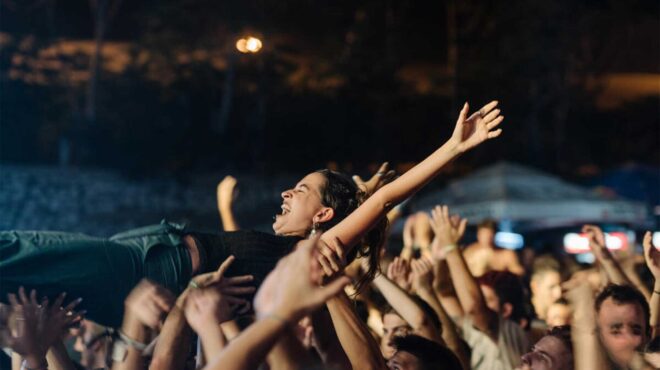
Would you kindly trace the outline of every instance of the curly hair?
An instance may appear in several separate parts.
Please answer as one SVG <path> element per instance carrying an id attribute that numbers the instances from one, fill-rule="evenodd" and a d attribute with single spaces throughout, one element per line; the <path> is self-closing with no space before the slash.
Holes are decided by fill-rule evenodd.
<path id="1" fill-rule="evenodd" d="M 335 216 L 330 220 L 319 225 L 319 228 L 323 231 L 327 231 L 344 219 L 360 206 L 370 195 L 359 189 L 350 177 L 341 173 L 327 169 L 323 169 L 315 172 L 322 174 L 326 180 L 325 185 L 320 189 L 321 193 L 321 203 L 325 206 L 334 209 Z M 347 255 L 346 259 L 348 264 L 358 257 L 368 257 L 370 269 L 360 278 L 356 284 L 356 289 L 358 292 L 373 279 L 378 269 L 380 253 L 384 245 L 388 226 L 388 221 L 385 216 L 370 229 L 362 240 L 355 246 L 350 246 L 350 251 Z"/>

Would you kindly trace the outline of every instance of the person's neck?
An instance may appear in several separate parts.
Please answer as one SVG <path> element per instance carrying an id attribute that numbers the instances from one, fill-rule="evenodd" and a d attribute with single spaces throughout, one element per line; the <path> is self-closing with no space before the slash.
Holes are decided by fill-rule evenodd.
<path id="1" fill-rule="evenodd" d="M 477 244 L 480 248 L 487 249 L 494 249 L 495 247 L 493 243 L 485 243 L 477 242 Z"/>

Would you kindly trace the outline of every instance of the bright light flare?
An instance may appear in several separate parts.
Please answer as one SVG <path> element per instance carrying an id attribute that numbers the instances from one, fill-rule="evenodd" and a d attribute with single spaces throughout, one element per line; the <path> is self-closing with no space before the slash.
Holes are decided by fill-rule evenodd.
<path id="1" fill-rule="evenodd" d="M 586 234 L 569 233 L 564 236 L 564 248 L 566 252 L 572 254 L 589 253 L 590 251 L 589 240 Z M 609 233 L 605 233 L 605 243 L 607 248 L 611 250 L 625 250 L 628 248 L 629 238 L 624 232 L 611 232 Z"/>
<path id="2" fill-rule="evenodd" d="M 244 53 L 255 53 L 259 52 L 262 48 L 263 44 L 261 40 L 257 38 L 252 36 L 241 38 L 236 42 L 236 47 L 239 52 Z"/>

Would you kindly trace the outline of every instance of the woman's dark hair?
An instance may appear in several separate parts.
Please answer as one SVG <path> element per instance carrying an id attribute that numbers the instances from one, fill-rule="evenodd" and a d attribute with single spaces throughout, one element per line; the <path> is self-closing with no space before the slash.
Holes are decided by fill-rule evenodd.
<path id="1" fill-rule="evenodd" d="M 327 231 L 345 218 L 355 210 L 367 199 L 369 195 L 359 189 L 350 177 L 341 173 L 326 169 L 316 171 L 325 177 L 326 181 L 325 185 L 320 189 L 321 195 L 321 201 L 324 206 L 334 209 L 334 217 L 330 220 L 319 225 L 319 228 L 323 231 Z M 386 217 L 382 217 L 367 233 L 358 245 L 354 246 L 348 246 L 350 250 L 346 257 L 347 264 L 351 262 L 358 257 L 367 257 L 369 260 L 369 270 L 360 278 L 356 284 L 356 289 L 358 292 L 373 279 L 378 269 L 380 253 L 385 241 L 388 225 L 388 221 Z"/>
<path id="2" fill-rule="evenodd" d="M 520 277 L 507 271 L 489 271 L 477 279 L 479 284 L 491 287 L 495 292 L 499 299 L 501 306 L 505 303 L 510 303 L 512 307 L 512 311 L 509 319 L 515 322 L 519 322 L 524 319 L 529 322 L 530 313 L 528 309 L 528 303 L 529 299 L 525 293 L 525 290 Z"/>

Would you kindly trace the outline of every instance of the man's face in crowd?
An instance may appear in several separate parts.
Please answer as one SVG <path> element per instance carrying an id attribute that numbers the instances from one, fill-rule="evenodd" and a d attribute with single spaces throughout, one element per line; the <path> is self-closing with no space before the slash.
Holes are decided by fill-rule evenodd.
<path id="1" fill-rule="evenodd" d="M 543 337 L 533 346 L 531 351 L 522 356 L 523 370 L 567 370 L 572 368 L 573 357 L 570 351 L 558 337 L 547 335 Z"/>
<path id="2" fill-rule="evenodd" d="M 403 351 L 398 351 L 388 360 L 387 365 L 390 370 L 417 370 L 421 368 L 421 365 L 418 358 L 411 354 L 407 352 Z"/>
<path id="3" fill-rule="evenodd" d="M 627 366 L 633 358 L 635 352 L 641 350 L 647 340 L 646 335 L 646 325 L 643 311 L 639 304 L 633 303 L 626 303 L 620 304 L 616 302 L 610 297 L 604 300 L 597 315 L 597 325 L 601 341 L 603 345 L 608 352 L 611 359 L 619 366 Z"/>
<path id="4" fill-rule="evenodd" d="M 564 304 L 554 303 L 548 308 L 547 313 L 546 322 L 549 327 L 562 326 L 566 325 L 570 325 L 571 317 L 571 311 L 569 306 Z"/>
<path id="5" fill-rule="evenodd" d="M 539 307 L 536 308 L 539 309 L 546 310 L 546 312 L 537 312 L 537 315 L 542 318 L 546 317 L 548 308 L 552 303 L 561 298 L 561 277 L 559 272 L 550 270 L 537 274 L 532 278 L 531 287 L 532 292 L 535 301 L 539 302 Z"/>
<path id="6" fill-rule="evenodd" d="M 381 339 L 381 351 L 385 359 L 388 359 L 395 355 L 396 349 L 391 343 L 393 338 L 396 336 L 405 336 L 412 333 L 412 329 L 407 322 L 403 320 L 400 316 L 394 313 L 386 313 L 383 318 L 383 329 L 384 333 Z"/>

